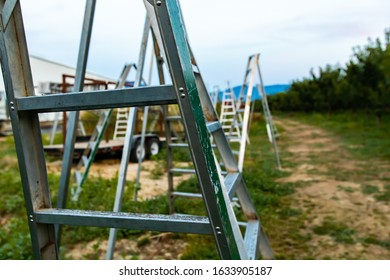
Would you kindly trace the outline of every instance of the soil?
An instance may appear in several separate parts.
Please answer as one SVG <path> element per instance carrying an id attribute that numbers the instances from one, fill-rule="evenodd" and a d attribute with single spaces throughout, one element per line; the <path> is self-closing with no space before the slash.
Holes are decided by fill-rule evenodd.
<path id="1" fill-rule="evenodd" d="M 158 161 L 146 160 L 142 162 L 141 169 L 140 178 L 141 189 L 138 193 L 138 198 L 141 200 L 149 199 L 166 193 L 168 189 L 168 181 L 167 174 L 164 170 L 162 176 L 154 176 L 152 171 L 158 168 L 165 168 L 162 166 L 160 167 Z M 108 159 L 96 161 L 92 164 L 88 176 L 103 177 L 101 178 L 109 179 L 114 178 L 118 173 L 120 165 L 120 159 Z M 135 181 L 137 176 L 138 167 L 138 163 L 129 163 L 127 171 L 127 181 Z M 56 161 L 47 163 L 47 167 L 49 172 L 60 174 L 61 166 L 61 161 Z M 174 185 L 176 186 L 181 182 L 188 179 L 191 175 L 185 174 L 181 176 L 174 176 Z M 183 163 L 184 166 L 189 164 Z"/>
<path id="2" fill-rule="evenodd" d="M 283 169 L 290 174 L 280 179 L 279 182 L 301 183 L 293 196 L 295 203 L 295 208 L 299 208 L 306 216 L 305 225 L 300 234 L 311 234 L 311 239 L 307 241 L 312 249 L 310 256 L 302 256 L 317 259 L 327 258 L 332 259 L 390 259 L 390 251 L 383 246 L 368 244 L 363 239 L 370 237 L 387 242 L 390 238 L 390 206 L 388 201 L 378 201 L 373 194 L 364 194 L 361 186 L 370 185 L 379 187 L 380 191 L 384 191 L 384 186 L 389 184 L 388 180 L 390 167 L 389 163 L 378 161 L 359 161 L 353 156 L 337 137 L 322 129 L 290 120 L 284 120 L 277 123 L 285 129 L 281 143 L 281 148 L 289 153 L 285 160 L 291 162 L 293 167 Z M 330 235 L 319 235 L 312 232 L 314 227 L 323 225 L 324 221 L 331 221 L 337 224 L 342 224 L 354 231 L 352 244 L 335 241 Z"/>
<path id="3" fill-rule="evenodd" d="M 126 240 L 128 239 L 117 240 L 114 259 L 139 259 L 143 260 L 166 259 L 180 259 L 181 255 L 185 252 L 187 245 L 185 241 L 173 238 L 171 233 L 162 233 L 160 234 L 151 236 L 150 234 L 141 235 L 137 240 Z M 153 171 L 157 168 L 165 168 L 158 161 L 146 160 L 142 164 L 140 178 L 141 189 L 138 193 L 138 200 L 146 200 L 161 195 L 166 195 L 168 188 L 168 180 L 166 171 L 162 170 L 163 175 L 159 176 L 153 175 Z M 95 240 L 87 244 L 81 243 L 66 250 L 65 257 L 69 259 L 105 259 L 107 247 L 107 240 Z M 108 179 L 115 177 L 117 175 L 120 165 L 120 159 L 108 159 L 96 161 L 91 165 L 89 176 L 99 176 Z M 127 180 L 131 181 L 136 179 L 138 167 L 138 163 L 129 163 L 127 173 Z M 61 161 L 47 162 L 48 172 L 60 174 L 61 166 Z M 181 181 L 189 179 L 191 175 L 183 174 L 182 176 L 173 176 L 174 184 L 176 187 Z M 139 245 L 139 240 L 147 240 L 145 245 Z M 181 167 L 188 166 L 190 163 L 181 163 Z"/>
<path id="4" fill-rule="evenodd" d="M 160 234 L 151 236 L 150 234 L 142 235 L 136 240 L 130 240 L 122 239 L 117 241 L 115 245 L 115 250 L 114 259 L 119 260 L 128 259 L 151 260 L 179 260 L 187 245 L 183 240 L 173 238 L 173 233 L 162 233 Z M 98 240 L 90 242 L 87 244 L 79 244 L 68 250 L 65 257 L 73 259 L 105 259 L 105 256 L 107 248 L 107 240 L 102 241 Z"/>

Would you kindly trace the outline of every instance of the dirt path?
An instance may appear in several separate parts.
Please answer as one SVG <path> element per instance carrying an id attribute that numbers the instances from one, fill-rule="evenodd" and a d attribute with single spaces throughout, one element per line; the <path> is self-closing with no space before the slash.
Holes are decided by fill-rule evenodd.
<path id="1" fill-rule="evenodd" d="M 299 230 L 301 234 L 309 235 L 308 246 L 312 251 L 301 258 L 310 258 L 321 259 L 325 258 L 336 259 L 390 259 L 390 206 L 388 198 L 383 198 L 386 193 L 385 186 L 390 185 L 389 178 L 390 164 L 378 161 L 371 161 L 363 162 L 355 159 L 335 136 L 325 130 L 290 120 L 277 121 L 285 129 L 281 143 L 281 150 L 289 155 L 283 159 L 289 167 L 284 170 L 289 172 L 287 176 L 279 179 L 279 183 L 297 183 L 298 187 L 293 195 L 296 208 L 300 209 L 305 216 L 305 226 Z"/>

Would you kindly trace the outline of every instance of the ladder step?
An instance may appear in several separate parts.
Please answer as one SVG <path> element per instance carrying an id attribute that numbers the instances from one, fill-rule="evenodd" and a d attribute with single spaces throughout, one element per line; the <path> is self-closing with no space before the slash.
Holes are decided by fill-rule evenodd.
<path id="1" fill-rule="evenodd" d="M 165 118 L 167 119 L 165 120 L 172 121 L 178 121 L 182 120 L 181 116 L 169 116 Z"/>
<path id="2" fill-rule="evenodd" d="M 168 147 L 175 148 L 189 148 L 189 144 L 187 143 L 172 143 L 168 145 L 170 146 Z M 212 148 L 216 148 L 217 147 L 216 144 L 211 144 L 211 145 Z"/>
<path id="3" fill-rule="evenodd" d="M 208 121 L 207 126 L 209 133 L 212 133 L 220 129 L 221 129 L 221 125 L 220 125 L 219 121 L 215 121 L 213 122 L 209 122 Z"/>
<path id="4" fill-rule="evenodd" d="M 169 147 L 174 148 L 188 148 L 189 146 L 189 144 L 185 143 L 173 143 L 169 144 Z"/>
<path id="5" fill-rule="evenodd" d="M 192 66 L 193 72 L 199 74 L 200 73 L 199 69 L 197 65 L 192 64 Z"/>
<path id="6" fill-rule="evenodd" d="M 171 174 L 172 173 L 176 173 L 191 174 L 196 174 L 196 173 L 195 169 L 189 169 L 177 168 L 174 168 L 170 169 Z"/>
<path id="7" fill-rule="evenodd" d="M 235 193 L 235 191 L 241 179 L 242 179 L 240 173 L 230 173 L 225 177 L 224 182 L 230 199 L 232 199 Z"/>
<path id="8" fill-rule="evenodd" d="M 81 226 L 116 228 L 153 231 L 172 232 L 186 232 L 200 234 L 212 234 L 210 223 L 207 217 L 188 215 L 170 215 L 148 214 L 139 214 L 120 212 L 87 211 L 83 210 L 57 209 L 50 208 L 36 211 L 35 214 L 36 222 L 46 224 L 57 224 Z"/>
<path id="9" fill-rule="evenodd" d="M 198 193 L 194 193 L 178 192 L 172 192 L 171 195 L 174 196 L 182 197 L 195 198 L 201 198 L 203 197 L 202 194 Z"/>
<path id="10" fill-rule="evenodd" d="M 259 243 L 259 239 L 261 231 L 260 227 L 261 227 L 260 221 L 258 220 L 251 220 L 247 222 L 247 224 L 245 232 L 244 243 L 247 250 L 248 256 L 250 260 L 256 260 L 257 258 L 258 247 Z"/>
<path id="11" fill-rule="evenodd" d="M 240 142 L 241 140 L 241 138 L 239 137 L 228 137 L 229 142 Z M 233 154 L 237 153 L 238 155 L 238 151 L 233 151 Z"/>

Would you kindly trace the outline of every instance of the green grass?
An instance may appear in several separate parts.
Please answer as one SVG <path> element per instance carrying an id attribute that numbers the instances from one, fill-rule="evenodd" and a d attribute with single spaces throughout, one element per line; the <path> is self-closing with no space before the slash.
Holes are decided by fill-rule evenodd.
<path id="1" fill-rule="evenodd" d="M 344 223 L 335 221 L 334 218 L 330 217 L 326 217 L 322 224 L 318 226 L 313 227 L 313 231 L 315 234 L 322 235 L 327 235 L 331 236 L 334 240 L 334 241 L 342 243 L 351 244 L 355 243 L 356 241 L 354 236 L 356 232 L 355 230 L 350 228 L 345 224 Z"/>
<path id="2" fill-rule="evenodd" d="M 344 113 L 323 114 L 317 113 L 308 114 L 298 113 L 286 114 L 284 113 L 279 115 L 283 118 L 295 119 L 315 126 L 321 127 L 334 133 L 344 142 L 347 149 L 362 160 L 375 159 L 382 159 L 390 162 L 390 115 L 384 115 L 380 124 L 376 119 L 375 115 L 361 112 L 346 112 Z"/>
<path id="3" fill-rule="evenodd" d="M 372 194 L 377 193 L 379 192 L 379 188 L 378 186 L 366 185 L 362 185 L 361 188 L 363 193 L 366 194 Z"/>

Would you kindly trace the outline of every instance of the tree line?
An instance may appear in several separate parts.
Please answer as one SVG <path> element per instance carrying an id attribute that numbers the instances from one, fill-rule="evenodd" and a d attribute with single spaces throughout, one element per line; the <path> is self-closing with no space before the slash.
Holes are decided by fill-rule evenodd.
<path id="1" fill-rule="evenodd" d="M 361 110 L 375 113 L 379 118 L 385 113 L 390 113 L 390 29 L 385 30 L 385 38 L 383 43 L 379 38 L 375 40 L 368 40 L 368 44 L 362 47 L 357 47 L 353 48 L 353 54 L 351 59 L 344 67 L 327 65 L 326 67 L 320 68 L 317 76 L 312 69 L 309 78 L 298 80 L 293 82 L 290 88 L 286 93 L 282 93 L 267 97 L 272 110 L 277 111 L 325 112 L 329 113 L 332 112 L 350 110 L 354 111 Z"/>

